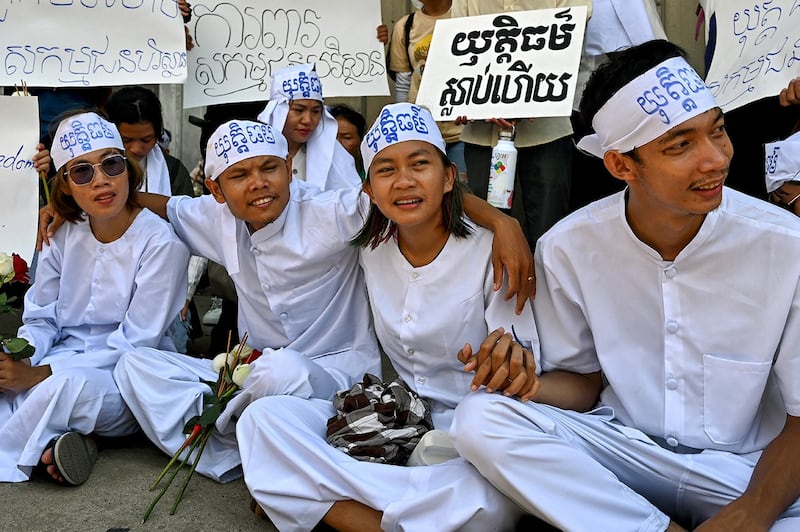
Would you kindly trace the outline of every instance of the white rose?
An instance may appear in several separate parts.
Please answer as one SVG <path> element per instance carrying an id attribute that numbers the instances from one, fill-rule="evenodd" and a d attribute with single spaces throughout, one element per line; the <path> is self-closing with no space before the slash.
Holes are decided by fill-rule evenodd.
<path id="1" fill-rule="evenodd" d="M 239 360 L 245 360 L 252 355 L 253 351 L 252 347 L 246 344 L 244 345 L 240 344 L 236 344 L 231 352 L 235 356 L 236 353 L 239 352 Z M 241 352 L 238 351 L 241 347 Z"/>
<path id="2" fill-rule="evenodd" d="M 245 363 L 237 366 L 234 370 L 231 378 L 234 383 L 241 388 L 246 380 L 250 373 L 250 364 Z"/>
<path id="3" fill-rule="evenodd" d="M 4 284 L 12 280 L 15 274 L 14 269 L 13 257 L 3 252 L 0 252 L 0 284 Z"/>
<path id="4" fill-rule="evenodd" d="M 214 372 L 218 374 L 220 370 L 224 367 L 229 355 L 228 353 L 220 353 L 215 356 L 212 363 L 212 367 Z"/>

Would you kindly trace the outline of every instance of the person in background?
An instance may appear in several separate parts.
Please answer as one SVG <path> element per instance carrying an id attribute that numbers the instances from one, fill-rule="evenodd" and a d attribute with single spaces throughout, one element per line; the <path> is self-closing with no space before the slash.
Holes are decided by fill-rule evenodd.
<path id="1" fill-rule="evenodd" d="M 337 104 L 328 109 L 329 113 L 337 120 L 338 128 L 337 139 L 348 152 L 353 156 L 359 176 L 363 179 L 365 178 L 365 172 L 360 151 L 360 145 L 366 130 L 366 119 L 358 112 L 352 108 L 344 104 Z"/>

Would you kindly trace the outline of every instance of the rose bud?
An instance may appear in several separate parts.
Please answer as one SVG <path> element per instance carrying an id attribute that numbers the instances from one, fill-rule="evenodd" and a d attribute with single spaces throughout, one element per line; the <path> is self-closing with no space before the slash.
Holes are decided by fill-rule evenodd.
<path id="1" fill-rule="evenodd" d="M 231 379 L 234 383 L 241 388 L 246 380 L 250 373 L 250 364 L 241 364 L 234 369 Z"/>

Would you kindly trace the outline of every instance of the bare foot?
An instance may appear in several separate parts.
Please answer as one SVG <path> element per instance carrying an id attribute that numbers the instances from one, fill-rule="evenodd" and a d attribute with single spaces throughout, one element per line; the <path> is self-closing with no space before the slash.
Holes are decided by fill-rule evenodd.
<path id="1" fill-rule="evenodd" d="M 54 447 L 50 446 L 46 448 L 41 457 L 41 462 L 46 466 L 46 470 L 49 475 L 58 482 L 63 483 L 64 479 L 60 474 L 57 468 L 54 463 L 53 448 Z"/>

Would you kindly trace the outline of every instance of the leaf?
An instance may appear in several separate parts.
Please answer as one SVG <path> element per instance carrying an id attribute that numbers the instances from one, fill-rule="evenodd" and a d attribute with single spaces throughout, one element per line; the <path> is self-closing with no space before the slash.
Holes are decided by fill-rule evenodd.
<path id="1" fill-rule="evenodd" d="M 201 416 L 197 415 L 189 419 L 186 423 L 183 429 L 183 434 L 190 434 L 193 430 L 194 426 L 199 423 L 200 417 Z"/>
<path id="2" fill-rule="evenodd" d="M 22 338 L 10 338 L 12 339 L 3 340 L 3 344 L 12 356 L 12 360 L 18 361 L 29 357 L 33 355 L 35 351 L 34 347 L 28 343 L 28 341 Z"/>
<path id="3" fill-rule="evenodd" d="M 202 413 L 197 422 L 204 428 L 214 424 L 220 415 L 222 411 L 221 407 L 218 405 L 214 405 L 205 409 Z"/>

